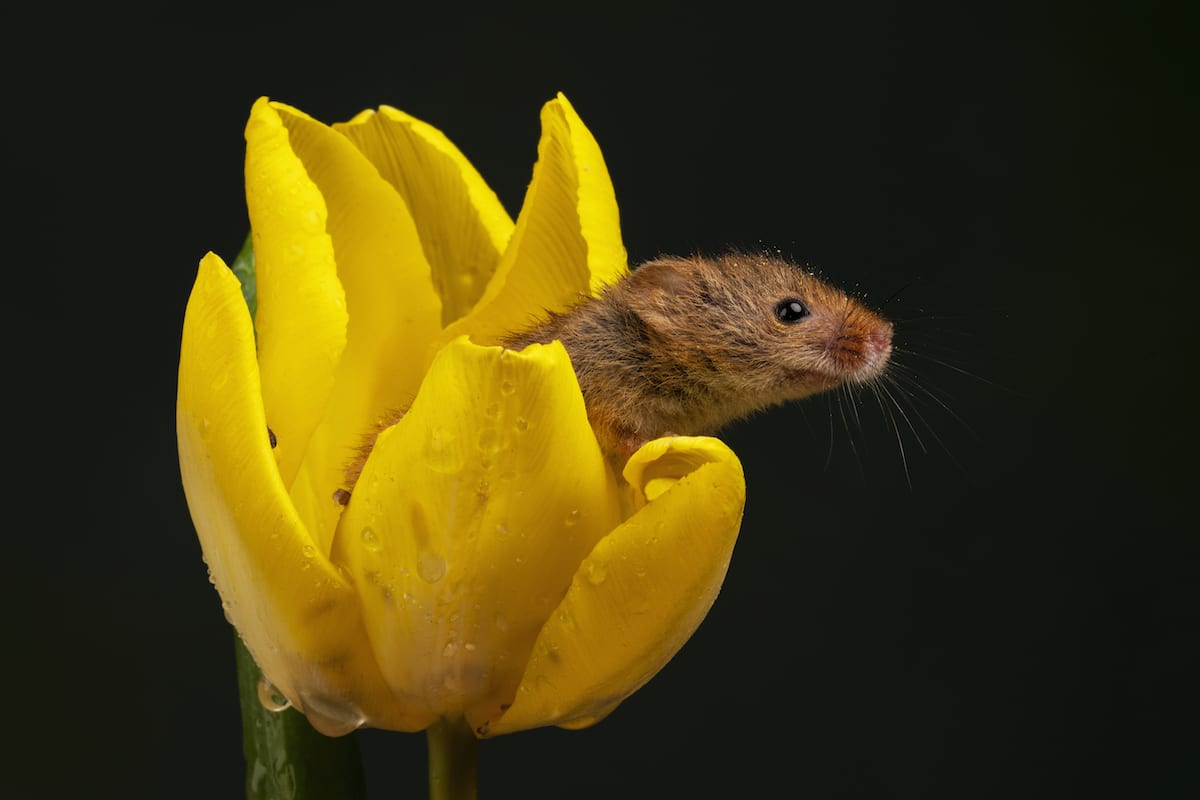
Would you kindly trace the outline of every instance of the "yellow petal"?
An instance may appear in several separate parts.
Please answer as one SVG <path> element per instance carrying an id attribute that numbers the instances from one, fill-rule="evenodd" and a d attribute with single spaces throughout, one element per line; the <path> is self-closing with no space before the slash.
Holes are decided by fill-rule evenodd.
<path id="1" fill-rule="evenodd" d="M 508 334 L 528 328 L 548 311 L 563 311 L 628 273 L 626 253 L 621 238 L 617 207 L 611 181 L 598 146 L 565 97 L 560 94 L 541 109 L 542 135 L 538 149 L 538 159 L 514 232 L 496 270 L 476 308 L 468 316 L 448 328 L 443 340 L 466 333 L 479 343 L 495 343 Z"/>
<path id="2" fill-rule="evenodd" d="M 431 720 L 395 707 L 370 653 L 355 592 L 335 567 L 318 552 L 290 502 L 272 454 L 263 405 L 252 325 L 236 278 L 218 257 L 209 253 L 202 261 L 186 311 L 181 346 L 177 408 L 177 432 L 181 475 L 189 507 L 210 572 L 227 613 L 266 676 L 323 731 L 341 734 L 366 721 L 385 727 L 419 731 Z"/>
<path id="3" fill-rule="evenodd" d="M 395 108 L 384 106 L 378 112 L 364 111 L 348 123 L 336 124 L 332 127 L 347 136 L 366 156 L 403 199 L 411 213 L 432 270 L 433 281 L 442 301 L 442 325 L 447 325 L 463 316 L 478 300 L 488 282 L 513 231 L 514 224 L 497 197 L 466 158 L 441 131 Z"/>
<path id="4" fill-rule="evenodd" d="M 360 587 L 365 617 L 378 662 L 401 703 L 431 714 L 474 718 L 511 700 L 538 630 L 563 597 L 581 560 L 620 519 L 615 481 L 596 442 L 567 354 L 560 344 L 535 345 L 521 352 L 473 345 L 464 337 L 449 344 L 436 358 L 409 413 L 380 436 L 339 525 L 332 556 Z"/>
<path id="5" fill-rule="evenodd" d="M 285 485 L 290 487 L 301 464 L 312 432 L 323 416 L 346 339 L 347 318 L 344 293 L 336 273 L 333 245 L 326 228 L 327 215 L 324 200 L 290 145 L 288 134 L 276 110 L 262 97 L 254 104 L 246 129 L 246 197 L 253 238 L 258 300 L 254 324 L 257 331 L 263 403 L 279 444 L 274 452 Z"/>
<path id="6" fill-rule="evenodd" d="M 739 528 L 745 496 L 743 471 L 735 455 L 719 440 L 703 437 L 674 437 L 651 441 L 628 461 L 624 476 L 649 502 L 599 543 L 578 570 L 566 597 L 541 630 L 511 709 L 486 723 L 493 734 L 551 724 L 582 728 L 599 720 L 659 671 L 693 633 L 715 600 L 726 573 Z"/>
<path id="7" fill-rule="evenodd" d="M 348 320 L 346 342 L 324 414 L 309 441 L 303 464 L 291 491 L 322 552 L 327 553 L 341 507 L 331 498 L 343 482 L 344 469 L 363 437 L 384 413 L 411 402 L 425 370 L 424 356 L 441 329 L 441 304 L 434 290 L 417 229 L 403 200 L 352 142 L 329 127 L 286 105 L 271 104 L 286 130 L 290 146 L 328 208 L 327 230 L 333 247 L 338 280 L 344 288 Z"/>

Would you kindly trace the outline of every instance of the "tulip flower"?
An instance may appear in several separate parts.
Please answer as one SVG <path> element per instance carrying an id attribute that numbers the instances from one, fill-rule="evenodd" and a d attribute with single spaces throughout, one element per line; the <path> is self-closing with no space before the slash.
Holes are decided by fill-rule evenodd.
<path id="1" fill-rule="evenodd" d="M 406 732 L 463 720 L 477 738 L 549 725 L 580 729 L 600 720 L 659 671 L 695 631 L 716 597 L 731 558 L 745 498 L 739 461 L 720 440 L 704 437 L 669 437 L 649 442 L 622 464 L 600 451 L 567 353 L 558 342 L 513 351 L 497 344 L 502 338 L 628 274 L 613 190 L 600 150 L 564 96 L 544 105 L 538 161 L 515 224 L 468 160 L 437 129 L 387 106 L 332 127 L 265 97 L 254 104 L 246 130 L 246 192 L 255 261 L 257 311 L 248 310 L 238 278 L 215 253 L 202 258 L 185 315 L 179 368 L 177 427 L 181 474 L 192 519 L 226 614 L 272 687 L 320 731 L 335 737 L 364 725 Z M 401 418 L 378 434 L 355 485 L 346 487 L 345 468 L 379 420 L 399 408 Z"/>

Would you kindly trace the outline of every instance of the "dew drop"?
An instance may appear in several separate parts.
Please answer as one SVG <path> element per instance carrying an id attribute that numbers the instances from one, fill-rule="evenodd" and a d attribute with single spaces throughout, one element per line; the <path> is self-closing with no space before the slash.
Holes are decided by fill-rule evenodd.
<path id="1" fill-rule="evenodd" d="M 587 562 L 586 567 L 586 575 L 589 582 L 593 585 L 600 585 L 606 580 L 607 574 L 607 565 L 600 561 L 592 560 Z"/>
<path id="2" fill-rule="evenodd" d="M 381 542 L 378 536 L 370 526 L 362 528 L 361 537 L 364 547 L 367 551 L 374 552 L 378 552 L 381 547 Z"/>
<path id="3" fill-rule="evenodd" d="M 572 527 L 578 523 L 581 513 L 577 508 L 568 513 L 564 519 L 564 525 L 567 527 Z"/>
<path id="4" fill-rule="evenodd" d="M 451 640 L 446 643 L 442 651 L 442 656 L 445 658 L 451 658 L 456 654 L 458 647 L 457 642 Z"/>
<path id="5" fill-rule="evenodd" d="M 512 395 L 516 390 L 516 384 L 510 380 L 504 380 L 501 384 L 500 388 L 502 395 Z"/>
<path id="6" fill-rule="evenodd" d="M 496 454 L 502 448 L 502 440 L 497 430 L 493 428 L 486 428 L 480 434 L 478 442 L 479 449 L 484 453 L 490 455 Z"/>
<path id="7" fill-rule="evenodd" d="M 524 417 L 518 417 L 515 422 L 515 426 L 516 430 L 520 432 L 524 432 L 528 430 L 529 426 L 529 421 Z"/>
<path id="8" fill-rule="evenodd" d="M 485 415 L 490 418 L 495 418 L 499 415 L 501 407 L 498 402 L 491 402 L 485 409 Z"/>
<path id="9" fill-rule="evenodd" d="M 305 558 L 310 559 L 315 558 L 315 550 L 314 546 L 310 544 L 305 544 L 302 549 L 302 552 Z"/>
<path id="10" fill-rule="evenodd" d="M 417 571 L 420 578 L 429 583 L 436 583 L 444 577 L 446 570 L 446 563 L 443 557 L 431 551 L 423 551 L 418 555 Z"/>
<path id="11" fill-rule="evenodd" d="M 459 471 L 462 466 L 462 461 L 465 456 L 461 447 L 457 446 L 456 435 L 452 430 L 441 427 L 435 427 L 430 430 L 425 449 L 426 461 L 429 467 L 434 470 L 445 474 Z"/>
<path id="12" fill-rule="evenodd" d="M 496 524 L 495 529 L 496 533 L 502 536 L 506 536 L 509 532 L 509 529 L 506 523 L 503 522 Z"/>
<path id="13" fill-rule="evenodd" d="M 495 626 L 499 631 L 504 632 L 508 630 L 509 626 L 508 620 L 506 618 L 503 614 L 497 613 L 494 620 Z"/>
<path id="14" fill-rule="evenodd" d="M 258 699 L 263 708 L 272 712 L 282 712 L 293 705 L 266 677 L 260 677 L 257 686 L 257 693 Z"/>

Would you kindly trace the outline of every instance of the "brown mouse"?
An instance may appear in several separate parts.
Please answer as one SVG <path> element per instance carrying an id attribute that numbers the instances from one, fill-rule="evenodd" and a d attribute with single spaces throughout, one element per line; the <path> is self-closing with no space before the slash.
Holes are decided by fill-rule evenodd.
<path id="1" fill-rule="evenodd" d="M 590 421 L 603 448 L 622 461 L 646 442 L 663 435 L 710 435 L 726 424 L 762 409 L 848 384 L 866 383 L 882 375 L 892 350 L 892 324 L 857 301 L 798 266 L 769 254 L 730 253 L 715 257 L 665 257 L 646 262 L 622 280 L 528 330 L 512 334 L 501 342 L 512 350 L 560 339 L 568 352 L 579 381 Z M 378 432 L 403 416 L 397 411 L 369 436 L 345 475 L 353 487 Z M 340 489 L 336 499 L 344 503 L 350 495 Z"/>

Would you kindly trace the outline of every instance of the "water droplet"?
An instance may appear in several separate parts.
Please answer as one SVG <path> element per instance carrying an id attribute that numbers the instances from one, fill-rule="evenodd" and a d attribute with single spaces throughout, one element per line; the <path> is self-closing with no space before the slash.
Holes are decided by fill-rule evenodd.
<path id="1" fill-rule="evenodd" d="M 446 563 L 444 558 L 431 551 L 423 551 L 418 555 L 417 571 L 420 578 L 429 583 L 436 583 L 444 577 L 446 570 Z"/>
<path id="2" fill-rule="evenodd" d="M 366 716 L 353 704 L 348 701 L 309 692 L 300 691 L 300 702 L 302 709 L 309 721 L 319 732 L 331 737 L 338 737 L 354 731 L 366 722 Z"/>
<path id="3" fill-rule="evenodd" d="M 451 658 L 456 654 L 458 647 L 457 643 L 452 640 L 446 643 L 442 651 L 442 656 L 446 658 Z"/>
<path id="4" fill-rule="evenodd" d="M 503 522 L 496 524 L 495 529 L 496 533 L 502 536 L 506 536 L 509 532 L 509 529 L 506 523 Z"/>
<path id="5" fill-rule="evenodd" d="M 309 544 L 305 544 L 302 549 L 302 552 L 305 558 L 310 559 L 315 558 L 315 549 L 313 545 Z"/>
<path id="6" fill-rule="evenodd" d="M 451 429 L 440 427 L 430 429 L 425 450 L 426 462 L 431 469 L 441 473 L 446 474 L 459 471 L 462 467 L 465 455 L 457 444 L 457 436 Z"/>
<path id="7" fill-rule="evenodd" d="M 200 431 L 202 436 L 207 436 L 210 428 L 210 421 L 207 417 L 203 417 L 200 422 Z"/>
<path id="8" fill-rule="evenodd" d="M 485 409 L 485 415 L 490 418 L 495 418 L 500 414 L 501 407 L 499 402 L 491 402 Z"/>
<path id="9" fill-rule="evenodd" d="M 607 574 L 607 565 L 603 562 L 595 560 L 589 560 L 586 565 L 586 575 L 589 582 L 593 585 L 600 585 L 606 580 Z"/>
<path id="10" fill-rule="evenodd" d="M 516 384 L 510 380 L 504 380 L 501 384 L 500 388 L 502 395 L 512 395 L 516 390 Z"/>
<path id="11" fill-rule="evenodd" d="M 364 548 L 368 551 L 373 552 L 378 552 L 382 546 L 379 537 L 371 527 L 367 526 L 362 529 L 361 536 Z"/>
<path id="12" fill-rule="evenodd" d="M 478 442 L 478 446 L 481 451 L 486 454 L 495 454 L 501 449 L 503 442 L 497 430 L 493 428 L 486 428 L 480 434 Z"/>
<path id="13" fill-rule="evenodd" d="M 260 678 L 257 687 L 257 696 L 262 707 L 271 712 L 282 712 L 293 705 L 265 676 Z"/>
<path id="14" fill-rule="evenodd" d="M 572 527 L 578 523 L 581 513 L 578 509 L 576 509 L 569 512 L 564 519 L 564 525 L 567 527 Z"/>
<path id="15" fill-rule="evenodd" d="M 464 649 L 469 652 L 474 652 L 477 647 L 475 643 L 471 642 L 466 642 L 464 645 Z"/>
<path id="16" fill-rule="evenodd" d="M 516 430 L 520 432 L 524 432 L 528 430 L 529 426 L 529 421 L 524 417 L 518 417 L 515 422 L 515 426 Z"/>
<path id="17" fill-rule="evenodd" d="M 475 492 L 477 499 L 481 502 L 485 502 L 488 500 L 490 491 L 490 483 L 486 480 L 481 480 L 478 485 Z"/>
<path id="18" fill-rule="evenodd" d="M 508 630 L 509 624 L 503 614 L 497 613 L 495 617 L 495 626 L 499 631 L 503 632 Z"/>

